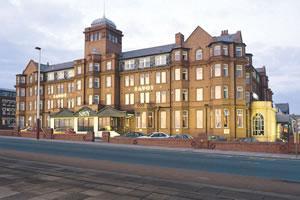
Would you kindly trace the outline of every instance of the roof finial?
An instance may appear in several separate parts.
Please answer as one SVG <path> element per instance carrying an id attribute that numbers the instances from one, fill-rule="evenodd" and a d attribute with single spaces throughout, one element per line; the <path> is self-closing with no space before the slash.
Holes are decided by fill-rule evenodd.
<path id="1" fill-rule="evenodd" d="M 105 18 L 105 0 L 103 0 L 103 18 Z"/>

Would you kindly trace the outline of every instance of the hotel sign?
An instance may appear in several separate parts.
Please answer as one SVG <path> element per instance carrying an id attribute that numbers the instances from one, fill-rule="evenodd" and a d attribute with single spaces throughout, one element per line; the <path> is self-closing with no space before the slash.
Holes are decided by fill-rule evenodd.
<path id="1" fill-rule="evenodd" d="M 152 91 L 153 89 L 153 85 L 150 85 L 146 86 L 135 86 L 134 89 L 135 92 L 148 91 Z"/>
<path id="2" fill-rule="evenodd" d="M 77 114 L 81 117 L 86 117 L 90 116 L 90 112 L 87 110 L 82 110 L 84 111 L 81 111 Z"/>
<path id="3" fill-rule="evenodd" d="M 58 94 L 54 95 L 53 96 L 54 99 L 62 98 L 66 98 L 67 94 L 66 96 L 66 93 L 62 94 Z"/>

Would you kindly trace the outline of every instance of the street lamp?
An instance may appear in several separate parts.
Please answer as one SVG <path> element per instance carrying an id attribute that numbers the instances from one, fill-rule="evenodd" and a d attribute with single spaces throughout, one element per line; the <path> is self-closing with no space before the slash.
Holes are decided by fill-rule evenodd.
<path id="1" fill-rule="evenodd" d="M 38 140 L 40 136 L 40 72 L 41 56 L 41 48 L 39 47 L 35 47 L 35 49 L 39 51 L 39 55 L 38 68 L 38 74 L 37 79 L 38 77 L 37 83 L 38 81 L 37 92 L 37 107 L 36 105 L 37 111 L 36 121 L 37 127 L 37 132 L 36 139 Z"/>

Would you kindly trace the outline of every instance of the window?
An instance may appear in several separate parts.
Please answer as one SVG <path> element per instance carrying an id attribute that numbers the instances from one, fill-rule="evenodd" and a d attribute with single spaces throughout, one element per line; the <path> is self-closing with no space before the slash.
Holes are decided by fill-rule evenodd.
<path id="1" fill-rule="evenodd" d="M 99 78 L 94 78 L 94 88 L 99 88 Z"/>
<path id="2" fill-rule="evenodd" d="M 75 91 L 74 90 L 74 83 L 68 83 L 68 93 Z M 49 93 L 49 88 L 50 88 L 48 85 L 48 95 Z"/>
<path id="3" fill-rule="evenodd" d="M 95 72 L 99 72 L 100 70 L 100 64 L 98 63 L 94 63 L 93 65 L 93 69 Z"/>
<path id="4" fill-rule="evenodd" d="M 145 58 L 140 58 L 139 61 L 139 68 L 145 68 L 150 67 L 150 57 L 143 57 Z"/>
<path id="5" fill-rule="evenodd" d="M 89 95 L 89 105 L 92 105 L 93 103 L 93 95 Z"/>
<path id="6" fill-rule="evenodd" d="M 106 70 L 112 70 L 112 62 L 111 61 L 107 61 L 106 64 Z"/>
<path id="7" fill-rule="evenodd" d="M 188 52 L 187 51 L 183 51 L 182 54 L 183 60 L 187 61 L 188 59 Z"/>
<path id="8" fill-rule="evenodd" d="M 156 72 L 156 83 L 159 84 L 161 83 L 161 73 L 160 72 Z"/>
<path id="9" fill-rule="evenodd" d="M 111 95 L 112 94 L 106 94 L 106 105 L 110 105 L 112 104 L 111 100 L 112 102 Z"/>
<path id="10" fill-rule="evenodd" d="M 158 55 L 160 56 L 155 56 L 155 64 L 156 66 L 165 65 L 167 64 L 167 55 Z"/>
<path id="11" fill-rule="evenodd" d="M 78 131 L 93 131 L 94 129 L 94 119 L 92 118 L 78 118 Z"/>
<path id="12" fill-rule="evenodd" d="M 239 128 L 243 128 L 243 110 L 241 109 L 237 109 L 237 127 Z"/>
<path id="13" fill-rule="evenodd" d="M 129 75 L 131 76 L 125 76 L 125 85 L 126 87 L 130 86 L 134 86 L 134 75 Z"/>
<path id="14" fill-rule="evenodd" d="M 245 94 L 246 103 L 250 103 L 250 92 L 246 91 Z"/>
<path id="15" fill-rule="evenodd" d="M 75 85 L 77 85 L 77 89 L 78 91 L 81 90 L 81 80 L 77 80 L 77 84 Z"/>
<path id="16" fill-rule="evenodd" d="M 150 78 L 149 73 L 144 73 L 146 74 L 140 74 L 140 85 L 149 85 L 150 83 Z"/>
<path id="17" fill-rule="evenodd" d="M 224 99 L 228 99 L 229 97 L 228 88 L 229 87 L 225 85 L 223 89 L 223 91 Z"/>
<path id="18" fill-rule="evenodd" d="M 228 46 L 227 45 L 223 45 L 222 50 L 223 48 L 223 55 L 228 56 Z"/>
<path id="19" fill-rule="evenodd" d="M 110 117 L 99 117 L 98 120 L 98 130 L 100 131 L 107 130 L 107 128 L 111 126 L 111 122 Z"/>
<path id="20" fill-rule="evenodd" d="M 79 76 L 82 72 L 82 70 L 81 66 L 78 66 L 77 69 L 77 73 Z"/>
<path id="21" fill-rule="evenodd" d="M 180 80 L 180 69 L 178 68 L 176 69 L 175 70 L 175 80 Z"/>
<path id="22" fill-rule="evenodd" d="M 246 84 L 250 84 L 250 73 L 246 73 L 245 78 L 246 78 L 245 82 L 246 80 Z"/>
<path id="23" fill-rule="evenodd" d="M 150 101 L 150 93 L 148 92 L 141 92 L 140 95 L 140 103 L 149 103 Z"/>
<path id="24" fill-rule="evenodd" d="M 25 88 L 20 88 L 20 96 L 23 97 L 25 96 Z"/>
<path id="25" fill-rule="evenodd" d="M 203 128 L 203 110 L 197 110 L 196 113 L 196 128 Z"/>
<path id="26" fill-rule="evenodd" d="M 181 94 L 180 89 L 175 89 L 175 101 L 180 101 L 181 100 L 180 97 L 180 92 Z"/>
<path id="27" fill-rule="evenodd" d="M 243 87 L 239 86 L 237 87 L 236 98 L 239 99 L 243 99 Z"/>
<path id="28" fill-rule="evenodd" d="M 166 72 L 164 71 L 162 72 L 161 73 L 161 83 L 166 83 L 167 82 L 166 79 Z"/>
<path id="29" fill-rule="evenodd" d="M 215 99 L 221 99 L 221 86 L 215 86 Z"/>
<path id="30" fill-rule="evenodd" d="M 148 120 L 147 118 L 148 125 L 148 128 L 152 128 L 153 126 L 153 112 L 148 112 L 148 117 L 147 115 Z"/>
<path id="31" fill-rule="evenodd" d="M 180 111 L 178 110 L 174 112 L 174 128 L 180 128 Z"/>
<path id="32" fill-rule="evenodd" d="M 182 69 L 182 80 L 188 80 L 188 69 L 184 69 L 186 68 Z"/>
<path id="33" fill-rule="evenodd" d="M 182 127 L 184 128 L 188 128 L 188 111 L 184 110 L 183 112 L 182 110 Z"/>
<path id="34" fill-rule="evenodd" d="M 33 95 L 33 91 L 31 87 L 29 89 L 29 96 L 32 96 Z"/>
<path id="35" fill-rule="evenodd" d="M 180 51 L 175 51 L 175 61 L 180 61 L 181 60 Z"/>
<path id="36" fill-rule="evenodd" d="M 135 60 L 133 59 L 129 60 L 127 60 L 125 61 L 125 65 L 124 69 L 126 70 L 130 70 L 135 68 Z"/>
<path id="37" fill-rule="evenodd" d="M 106 76 L 106 87 L 108 88 L 112 86 L 112 77 L 110 76 Z"/>
<path id="38" fill-rule="evenodd" d="M 214 99 L 215 97 L 215 89 L 214 91 L 215 87 L 211 86 L 210 90 L 211 89 L 210 93 L 211 91 L 211 99 Z"/>
<path id="39" fill-rule="evenodd" d="M 77 106 L 80 106 L 81 104 L 81 97 L 79 97 L 81 96 L 77 97 L 76 102 L 77 100 Z"/>
<path id="40" fill-rule="evenodd" d="M 215 109 L 215 128 L 221 128 L 221 109 Z"/>
<path id="41" fill-rule="evenodd" d="M 67 104 L 68 108 L 74 108 L 74 99 L 68 99 L 67 103 L 68 105 Z M 49 107 L 49 103 L 50 103 L 48 100 L 48 107 Z M 48 108 L 48 109 L 49 109 L 50 108 Z"/>
<path id="42" fill-rule="evenodd" d="M 203 88 L 197 88 L 196 91 L 196 101 L 203 101 Z"/>
<path id="43" fill-rule="evenodd" d="M 183 89 L 182 92 L 182 101 L 188 101 L 188 89 Z"/>
<path id="44" fill-rule="evenodd" d="M 130 83 L 130 77 L 129 76 L 125 76 L 125 86 L 128 87 Z"/>
<path id="45" fill-rule="evenodd" d="M 127 93 L 129 94 L 125 94 L 125 105 L 133 105 L 134 103 L 134 93 Z"/>
<path id="46" fill-rule="evenodd" d="M 91 72 L 93 71 L 93 63 L 89 63 L 89 69 L 88 67 L 90 73 Z"/>
<path id="47" fill-rule="evenodd" d="M 167 112 L 165 111 L 161 111 L 160 114 L 160 128 L 165 129 L 163 128 L 167 128 L 166 123 L 167 125 Z"/>
<path id="48" fill-rule="evenodd" d="M 91 76 L 89 79 L 89 88 L 93 88 L 93 78 Z"/>
<path id="49" fill-rule="evenodd" d="M 24 111 L 25 109 L 25 103 L 24 102 L 20 102 L 20 111 Z"/>
<path id="50" fill-rule="evenodd" d="M 99 104 L 99 95 L 94 95 L 93 98 L 93 104 Z"/>
<path id="51" fill-rule="evenodd" d="M 156 91 L 156 103 L 161 103 L 161 94 L 159 90 L 157 93 Z"/>
<path id="52" fill-rule="evenodd" d="M 229 110 L 228 109 L 224 109 L 224 128 L 229 128 Z"/>
<path id="53" fill-rule="evenodd" d="M 235 50 L 236 57 L 242 57 L 243 56 L 242 47 L 236 47 Z"/>
<path id="54" fill-rule="evenodd" d="M 229 75 L 229 70 L 228 72 L 229 68 L 228 70 L 228 64 L 223 64 L 223 76 L 226 77 Z"/>
<path id="55" fill-rule="evenodd" d="M 221 55 L 221 46 L 219 45 L 215 46 L 214 45 L 213 53 L 214 51 L 214 56 L 218 56 Z"/>
<path id="56" fill-rule="evenodd" d="M 203 80 L 203 68 L 202 67 L 198 67 L 197 69 L 196 67 L 196 80 Z"/>
<path id="57" fill-rule="evenodd" d="M 236 77 L 242 77 L 243 73 L 243 66 L 241 65 L 236 65 Z"/>
<path id="58" fill-rule="evenodd" d="M 257 113 L 253 118 L 253 135 L 264 135 L 264 119 L 262 115 L 263 114 Z"/>
<path id="59" fill-rule="evenodd" d="M 198 60 L 202 60 L 203 58 L 203 53 L 202 49 L 198 49 L 197 51 L 196 49 L 196 58 L 194 59 Z"/>
<path id="60" fill-rule="evenodd" d="M 215 64 L 214 67 L 214 76 L 216 77 L 220 77 L 221 75 L 221 64 Z"/>

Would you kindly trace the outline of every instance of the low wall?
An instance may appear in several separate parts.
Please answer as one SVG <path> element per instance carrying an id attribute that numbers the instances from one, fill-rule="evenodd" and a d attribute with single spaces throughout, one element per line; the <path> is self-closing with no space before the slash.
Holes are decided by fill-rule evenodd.
<path id="1" fill-rule="evenodd" d="M 52 139 L 57 140 L 62 140 L 79 141 L 88 141 L 92 142 L 93 140 L 93 133 L 88 133 L 86 134 L 54 134 L 52 135 Z"/>

